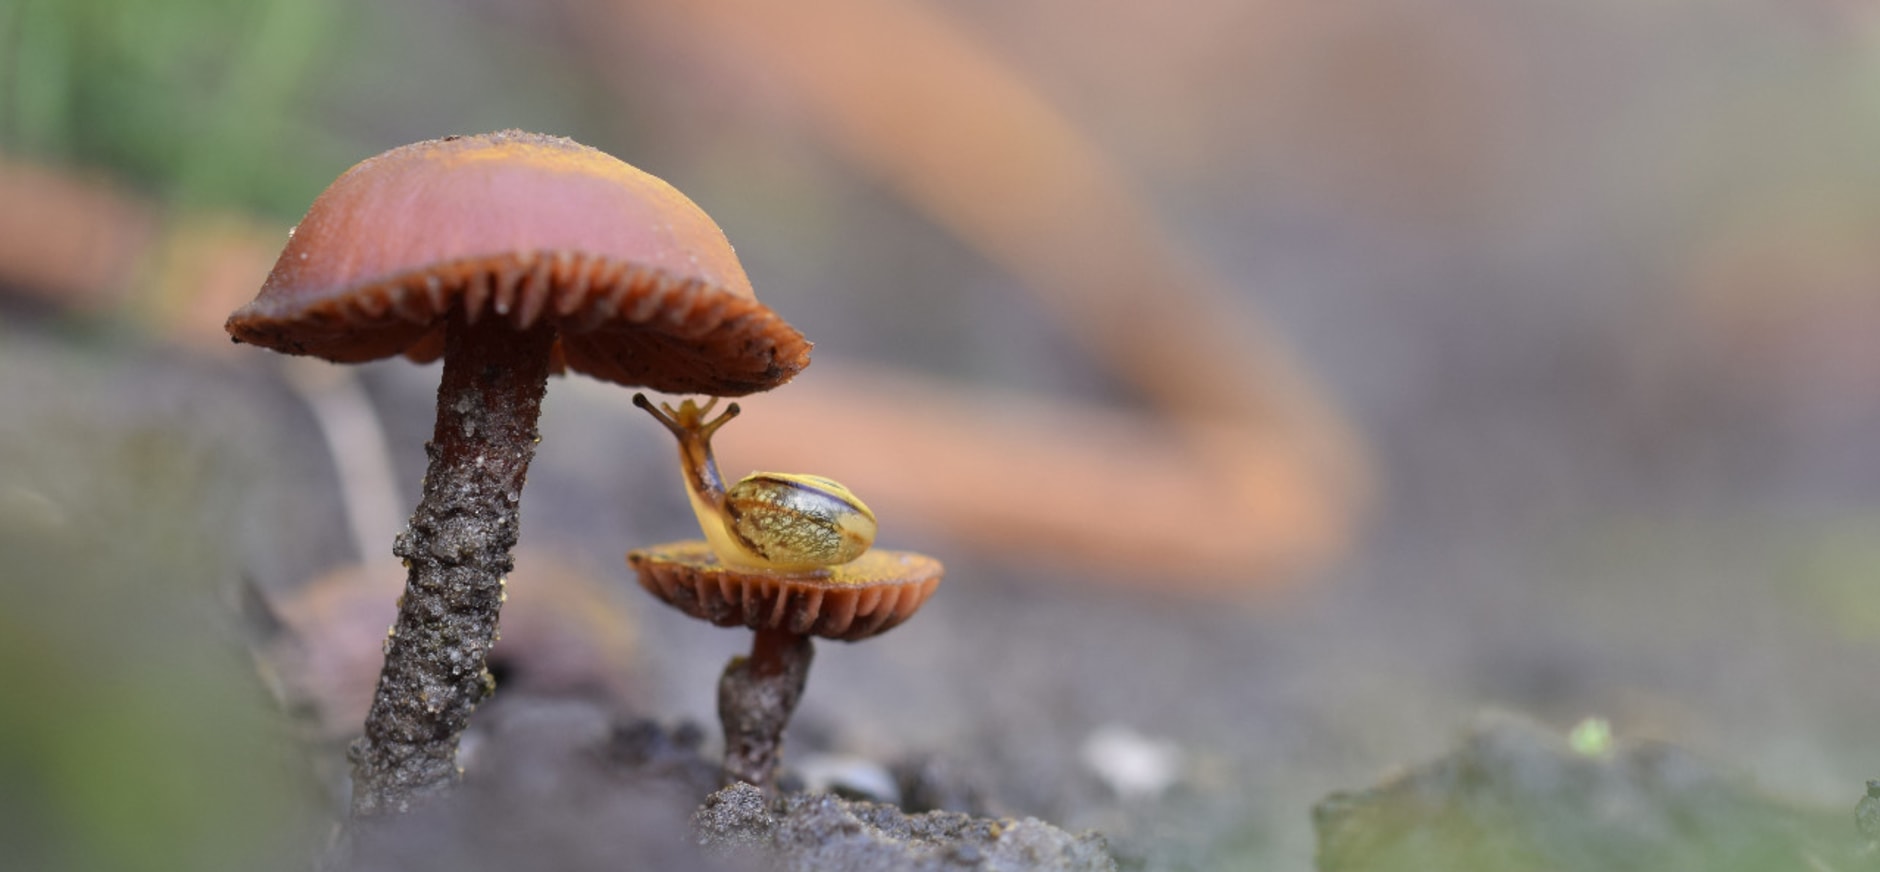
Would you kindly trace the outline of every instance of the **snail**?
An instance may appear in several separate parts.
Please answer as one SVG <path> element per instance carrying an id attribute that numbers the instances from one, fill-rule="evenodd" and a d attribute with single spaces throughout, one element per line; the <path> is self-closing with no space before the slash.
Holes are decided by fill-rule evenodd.
<path id="1" fill-rule="evenodd" d="M 738 567 L 793 572 L 809 571 L 850 562 L 869 550 L 878 529 L 874 513 L 844 486 L 823 476 L 755 471 L 727 489 L 723 485 L 710 446 L 711 435 L 741 411 L 734 401 L 714 420 L 705 421 L 718 399 L 713 397 L 701 407 L 688 398 L 676 409 L 666 403 L 657 408 L 642 394 L 635 394 L 634 404 L 648 411 L 678 439 L 683 477 L 689 498 L 711 550 L 722 563 Z"/>

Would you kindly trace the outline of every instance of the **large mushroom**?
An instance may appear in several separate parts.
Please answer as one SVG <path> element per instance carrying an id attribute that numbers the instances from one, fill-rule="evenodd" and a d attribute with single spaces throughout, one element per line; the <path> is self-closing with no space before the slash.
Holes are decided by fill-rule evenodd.
<path id="1" fill-rule="evenodd" d="M 548 374 L 566 367 L 607 381 L 671 391 L 740 395 L 777 386 L 807 365 L 809 342 L 757 299 L 726 238 L 708 216 L 673 187 L 604 153 L 563 138 L 507 131 L 405 145 L 355 165 L 319 196 L 296 229 L 255 300 L 232 314 L 226 327 L 235 340 L 349 364 L 397 355 L 444 362 L 422 499 L 393 549 L 408 565 L 407 583 L 363 736 L 352 748 L 355 816 L 401 811 L 456 779 L 456 743 L 474 706 L 493 689 L 485 666 L 519 529 L 519 498 L 536 442 L 538 410 Z"/>

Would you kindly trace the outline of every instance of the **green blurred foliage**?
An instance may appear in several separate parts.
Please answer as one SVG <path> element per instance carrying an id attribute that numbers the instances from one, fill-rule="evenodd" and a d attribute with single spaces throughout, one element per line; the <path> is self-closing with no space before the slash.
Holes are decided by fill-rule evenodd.
<path id="1" fill-rule="evenodd" d="M 5 19 L 6 87 L 0 111 L 0 149 L 118 169 L 143 185 L 187 202 L 232 202 L 277 212 L 305 199 L 304 170 L 318 140 L 285 107 L 305 94 L 314 59 L 330 51 L 352 5 L 318 0 L 19 0 Z"/>
<path id="2" fill-rule="evenodd" d="M 356 0 L 11 0 L 0 4 L 0 151 L 110 170 L 178 206 L 233 206 L 292 221 L 339 170 L 366 156 L 412 139 L 516 126 L 582 136 L 616 120 L 605 91 L 548 32 L 465 15 L 461 9 L 418 1 L 361 3 Z"/>
<path id="3" fill-rule="evenodd" d="M 268 701 L 242 646 L 242 630 L 226 596 L 236 582 L 227 541 L 241 518 L 240 471 L 253 463 L 162 419 L 91 421 L 82 405 L 116 406 L 110 391 L 67 383 L 33 401 L 13 394 L 0 434 L 0 665 L 7 692 L 0 694 L 0 869 L 184 872 L 292 868 L 311 855 L 317 793 L 310 781 L 311 769 Z M 13 366 L 14 388 L 30 388 L 35 374 Z"/>

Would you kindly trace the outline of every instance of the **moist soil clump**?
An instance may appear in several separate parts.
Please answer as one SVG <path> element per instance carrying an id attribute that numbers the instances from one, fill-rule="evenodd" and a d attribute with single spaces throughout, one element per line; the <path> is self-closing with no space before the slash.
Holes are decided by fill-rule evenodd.
<path id="1" fill-rule="evenodd" d="M 906 813 L 892 804 L 844 800 L 829 794 L 797 793 L 774 797 L 743 783 L 715 791 L 720 766 L 704 753 L 704 731 L 692 724 L 669 727 L 653 721 L 620 717 L 596 702 L 505 697 L 490 705 L 464 738 L 465 775 L 457 788 L 407 815 L 355 821 L 324 868 L 330 872 L 428 872 L 537 868 L 586 872 L 627 868 L 724 872 L 740 870 L 1021 870 L 1113 872 L 1117 867 L 1101 835 L 1073 834 L 1036 819 L 996 819 L 955 812 Z"/>
<path id="2" fill-rule="evenodd" d="M 867 870 L 1061 870 L 1065 872 L 1113 872 L 1117 868 L 1101 835 L 1091 832 L 1072 834 L 1036 819 L 993 819 L 940 811 L 909 815 L 891 804 L 847 800 L 828 794 L 796 793 L 772 799 L 750 784 L 736 784 L 714 793 L 693 817 L 694 831 L 710 857 L 785 872 L 863 872 Z"/>

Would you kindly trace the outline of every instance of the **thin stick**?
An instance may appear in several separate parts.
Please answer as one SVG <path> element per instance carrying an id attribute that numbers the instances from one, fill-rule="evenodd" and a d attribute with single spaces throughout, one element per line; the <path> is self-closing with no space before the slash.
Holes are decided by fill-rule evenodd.
<path id="1" fill-rule="evenodd" d="M 387 439 L 380 418 L 352 369 L 312 358 L 288 357 L 282 363 L 287 383 L 306 404 L 322 434 L 337 473 L 343 505 L 358 560 L 368 562 L 383 555 L 380 537 L 396 526 L 399 512 Z"/>

